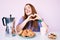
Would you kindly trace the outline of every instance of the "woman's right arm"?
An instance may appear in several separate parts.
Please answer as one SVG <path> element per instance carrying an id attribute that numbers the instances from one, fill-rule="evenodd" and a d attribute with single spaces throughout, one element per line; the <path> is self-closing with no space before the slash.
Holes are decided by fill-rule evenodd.
<path id="1" fill-rule="evenodd" d="M 29 15 L 31 16 L 28 16 L 28 18 L 24 20 L 21 24 L 17 25 L 16 29 L 18 33 L 19 32 L 21 31 L 19 30 L 22 30 L 29 20 L 30 21 L 35 19 L 30 19 L 32 18 L 30 17 L 34 15 Z"/>
<path id="2" fill-rule="evenodd" d="M 16 27 L 16 31 L 19 32 L 21 31 L 19 30 L 22 30 L 28 21 L 28 19 L 24 20 L 20 25 L 19 23 Z"/>

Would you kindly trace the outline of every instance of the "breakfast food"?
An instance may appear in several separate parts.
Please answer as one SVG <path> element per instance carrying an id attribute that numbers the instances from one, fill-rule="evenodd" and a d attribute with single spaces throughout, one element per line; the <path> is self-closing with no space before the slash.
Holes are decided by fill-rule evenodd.
<path id="1" fill-rule="evenodd" d="M 27 36 L 31 37 L 35 36 L 35 33 L 31 30 L 27 30 L 28 32 Z"/>
<path id="2" fill-rule="evenodd" d="M 56 39 L 57 36 L 55 35 L 57 34 L 51 33 L 48 35 L 48 38 L 52 39 Z"/>
<path id="3" fill-rule="evenodd" d="M 27 37 L 27 32 L 28 34 L 27 30 L 24 30 L 22 34 L 23 37 Z"/>
<path id="4" fill-rule="evenodd" d="M 24 30 L 19 30 L 21 31 L 17 34 L 21 35 L 23 31 Z"/>
<path id="5" fill-rule="evenodd" d="M 27 34 L 29 37 L 33 37 L 35 35 L 34 32 L 30 32 Z"/>
<path id="6" fill-rule="evenodd" d="M 18 34 L 24 37 L 34 37 L 35 35 L 35 34 L 32 30 L 24 29 L 26 30 L 21 30 L 19 33 L 21 34 Z"/>

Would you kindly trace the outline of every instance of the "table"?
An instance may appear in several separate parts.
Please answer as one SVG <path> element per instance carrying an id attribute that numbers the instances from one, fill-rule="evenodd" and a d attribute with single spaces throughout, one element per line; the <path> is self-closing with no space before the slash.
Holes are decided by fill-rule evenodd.
<path id="1" fill-rule="evenodd" d="M 35 32 L 36 34 L 36 36 L 32 38 L 28 38 L 19 36 L 20 35 L 13 36 L 9 35 L 11 36 L 7 36 L 3 33 L 1 34 L 0 32 L 0 39 L 3 40 L 51 40 L 48 38 L 48 34 L 46 35 L 41 35 L 40 32 Z M 56 40 L 59 40 L 60 38 L 59 39 L 60 35 L 59 33 L 55 33 L 57 34 L 57 36 Z"/>

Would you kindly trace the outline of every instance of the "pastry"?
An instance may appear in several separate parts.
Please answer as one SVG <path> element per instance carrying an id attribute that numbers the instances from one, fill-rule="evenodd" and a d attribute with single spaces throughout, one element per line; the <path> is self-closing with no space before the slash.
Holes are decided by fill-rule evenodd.
<path id="1" fill-rule="evenodd" d="M 23 37 L 26 37 L 28 32 L 26 31 L 28 30 L 24 30 L 22 34 Z"/>
<path id="2" fill-rule="evenodd" d="M 20 35 L 24 37 L 31 37 L 35 36 L 35 34 L 32 30 L 28 29 L 24 29 L 26 30 L 22 30 L 19 32 L 19 36 Z"/>
<path id="3" fill-rule="evenodd" d="M 55 35 L 57 34 L 51 33 L 48 35 L 48 38 L 52 39 L 56 39 L 57 36 Z"/>
<path id="4" fill-rule="evenodd" d="M 33 37 L 35 35 L 34 32 L 28 32 L 28 34 L 27 34 L 29 37 Z"/>
<path id="5" fill-rule="evenodd" d="M 23 30 L 19 30 L 21 31 L 17 34 L 21 35 L 23 32 Z"/>

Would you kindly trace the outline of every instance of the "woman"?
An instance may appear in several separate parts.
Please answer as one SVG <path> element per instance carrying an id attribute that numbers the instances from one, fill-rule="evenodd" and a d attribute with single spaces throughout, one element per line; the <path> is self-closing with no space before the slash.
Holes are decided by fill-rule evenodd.
<path id="1" fill-rule="evenodd" d="M 43 27 L 45 27 L 46 28 L 46 32 L 47 30 L 47 26 L 40 16 L 38 15 L 33 5 L 29 4 L 26 4 L 24 8 L 24 16 L 20 19 L 18 24 L 16 28 L 18 34 L 20 31 L 20 30 L 29 29 L 30 29 L 35 32 L 40 32 L 40 28 Z"/>

